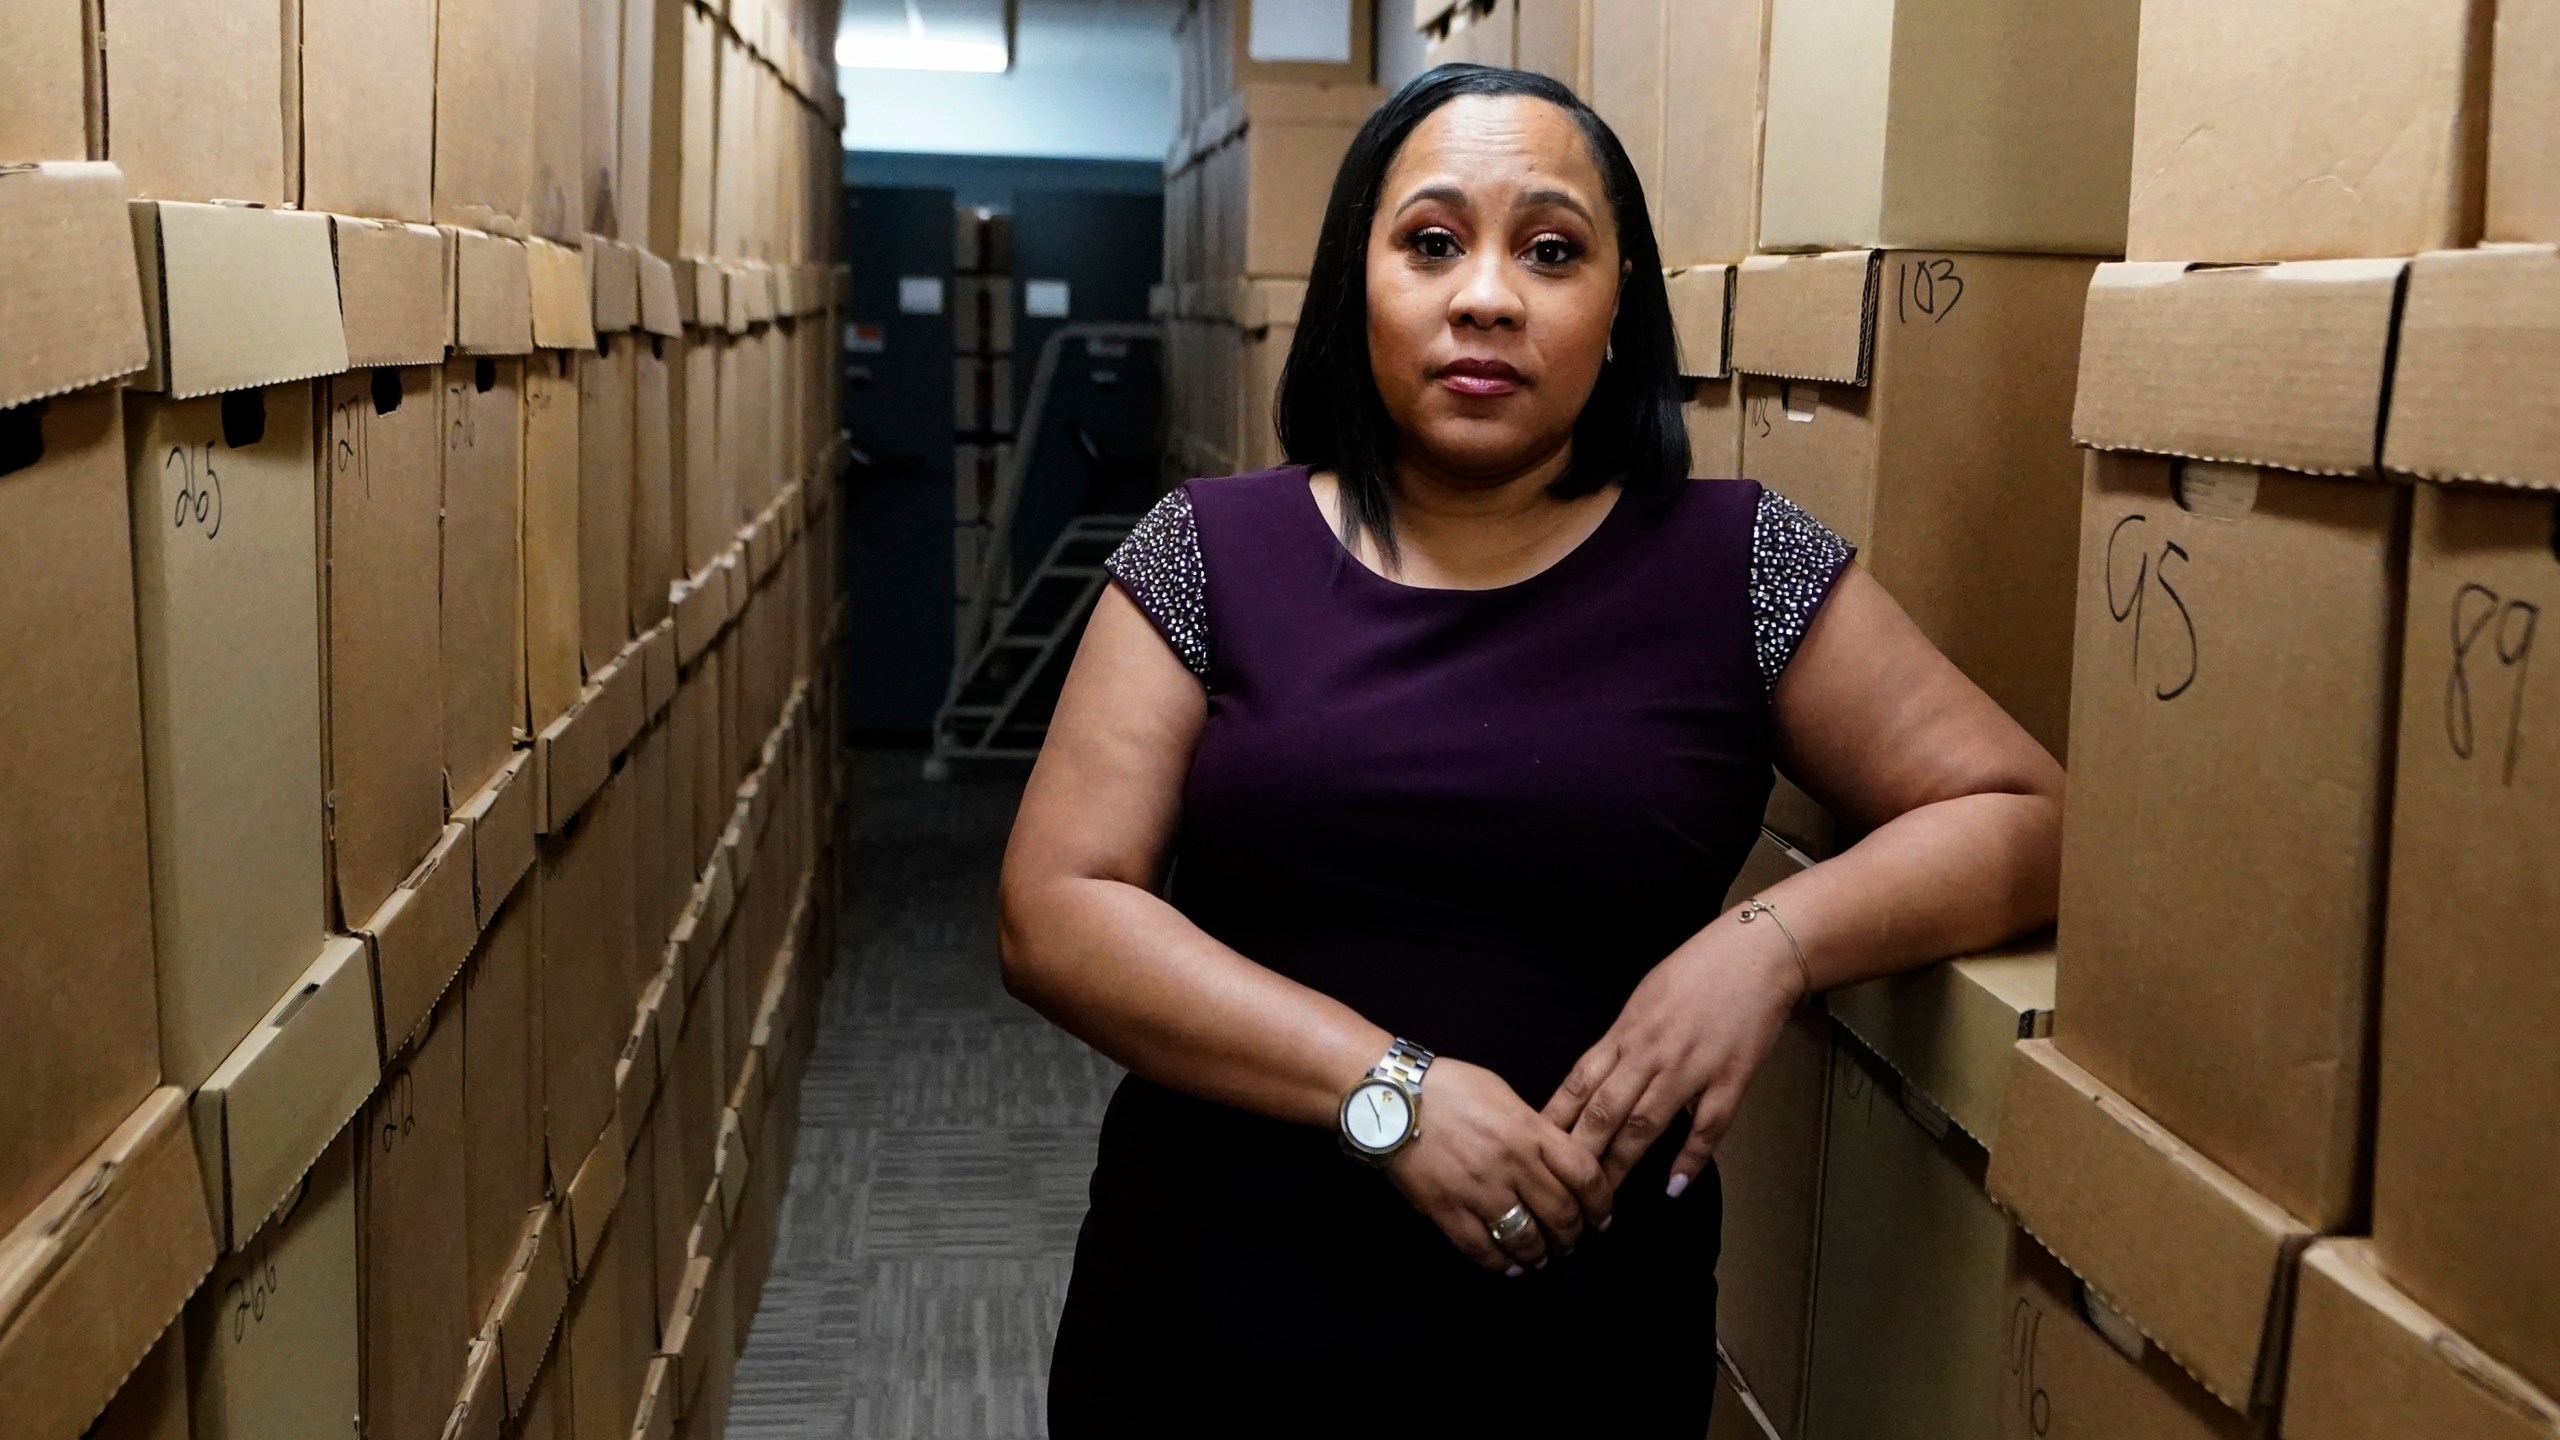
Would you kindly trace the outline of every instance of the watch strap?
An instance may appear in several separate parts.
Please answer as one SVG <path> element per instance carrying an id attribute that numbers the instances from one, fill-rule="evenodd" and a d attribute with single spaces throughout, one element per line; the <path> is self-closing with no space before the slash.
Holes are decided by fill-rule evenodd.
<path id="1" fill-rule="evenodd" d="M 1408 1089 L 1418 1091 L 1435 1056 L 1432 1052 L 1402 1037 L 1397 1037 L 1380 1062 L 1369 1073 L 1371 1077 L 1393 1081 Z"/>

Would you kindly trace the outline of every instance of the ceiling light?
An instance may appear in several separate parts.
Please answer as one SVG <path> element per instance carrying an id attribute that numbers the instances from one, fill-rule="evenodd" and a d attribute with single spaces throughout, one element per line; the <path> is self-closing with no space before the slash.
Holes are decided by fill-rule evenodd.
<path id="1" fill-rule="evenodd" d="M 990 39 L 938 38 L 875 33 L 848 33 L 839 38 L 837 61 L 842 68 L 940 71 L 975 73 L 1005 73 L 1010 67 L 1010 50 L 1002 41 Z"/>

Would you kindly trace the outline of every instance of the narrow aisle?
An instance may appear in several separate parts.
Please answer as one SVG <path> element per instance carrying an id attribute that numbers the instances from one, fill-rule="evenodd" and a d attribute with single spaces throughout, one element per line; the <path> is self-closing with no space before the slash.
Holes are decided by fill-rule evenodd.
<path id="1" fill-rule="evenodd" d="M 728 1434 L 735 1440 L 1024 1440 L 1040 1437 L 1047 1358 L 1084 1203 L 1095 1132 L 1118 1069 L 1005 995 L 997 971 L 993 903 L 1000 854 L 1020 790 L 1012 780 L 921 781 L 919 751 L 874 751 L 848 757 L 852 833 L 844 849 L 843 940 L 804 1084 L 799 1151 L 781 1214 L 773 1271 L 737 1378 Z"/>

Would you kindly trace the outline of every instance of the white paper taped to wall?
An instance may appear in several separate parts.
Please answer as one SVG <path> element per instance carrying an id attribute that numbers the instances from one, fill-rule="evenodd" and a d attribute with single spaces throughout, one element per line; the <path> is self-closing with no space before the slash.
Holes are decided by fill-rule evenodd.
<path id="1" fill-rule="evenodd" d="M 1034 318 L 1066 318 L 1070 312 L 1070 283 L 1064 280 L 1048 279 L 1034 279 L 1025 281 L 1024 292 L 1025 315 Z"/>
<path id="2" fill-rule="evenodd" d="M 939 277 L 921 277 L 900 277 L 898 289 L 900 313 L 930 315 L 943 313 L 945 307 L 944 294 L 944 281 Z"/>
<path id="3" fill-rule="evenodd" d="M 1347 63 L 1353 59 L 1352 0 L 1252 0 L 1247 55 L 1255 62 Z"/>

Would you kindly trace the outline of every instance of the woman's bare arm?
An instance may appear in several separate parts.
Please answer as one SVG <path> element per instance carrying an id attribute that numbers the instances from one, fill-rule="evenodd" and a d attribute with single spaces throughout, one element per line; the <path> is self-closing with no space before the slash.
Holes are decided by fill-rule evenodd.
<path id="1" fill-rule="evenodd" d="M 1867 835 L 1843 854 L 1777 883 L 1761 894 L 1805 948 L 1802 972 L 1780 926 L 1724 913 L 1649 972 L 1609 1033 L 1583 1056 L 1543 1111 L 1601 1158 L 1611 1189 L 1683 1108 L 1692 1111 L 1691 1136 L 1672 1169 L 1675 1193 L 1703 1168 L 1793 1005 L 1805 995 L 1979 949 L 2052 921 L 2057 900 L 2063 771 L 2053 758 L 1933 646 L 1872 576 L 1853 564 L 1838 580 L 1771 697 L 1783 769 Z"/>
<path id="2" fill-rule="evenodd" d="M 1202 688 L 1128 597 L 1106 588 L 1077 653 L 1015 823 L 1001 875 L 999 943 L 1007 989 L 1050 1019 L 1139 1074 L 1180 1090 L 1294 1122 L 1331 1125 L 1340 1097 L 1384 1054 L 1393 1037 L 1342 1003 L 1254 963 L 1201 931 L 1159 896 L 1180 816 L 1180 794 L 1208 708 Z"/>

